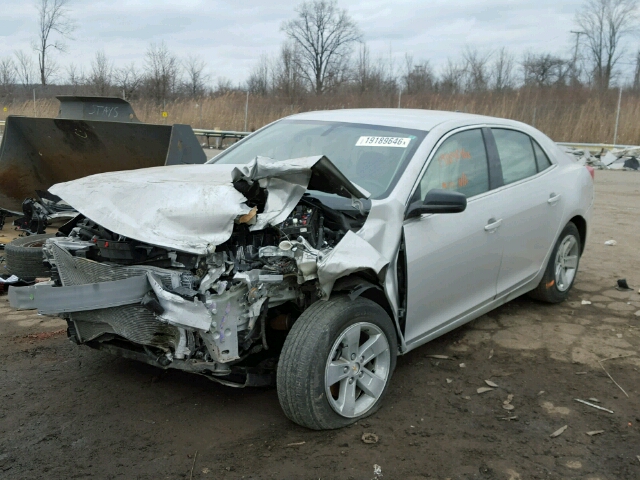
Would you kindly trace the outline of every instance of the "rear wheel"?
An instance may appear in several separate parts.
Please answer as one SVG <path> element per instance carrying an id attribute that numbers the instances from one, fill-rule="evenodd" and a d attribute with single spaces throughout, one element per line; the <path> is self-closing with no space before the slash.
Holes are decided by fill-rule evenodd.
<path id="1" fill-rule="evenodd" d="M 576 226 L 570 222 L 565 227 L 560 235 L 552 253 L 543 277 L 537 288 L 529 293 L 530 297 L 549 303 L 560 303 L 566 299 L 573 284 L 578 270 L 581 248 L 580 234 Z"/>
<path id="2" fill-rule="evenodd" d="M 306 310 L 295 323 L 285 342 L 278 365 L 277 384 L 279 400 L 286 416 L 293 421 L 305 427 L 317 430 L 341 428 L 371 414 L 379 408 L 386 393 L 396 363 L 397 349 L 396 333 L 391 320 L 384 309 L 370 300 L 362 298 L 351 300 L 346 297 L 337 297 L 325 302 L 319 301 Z"/>

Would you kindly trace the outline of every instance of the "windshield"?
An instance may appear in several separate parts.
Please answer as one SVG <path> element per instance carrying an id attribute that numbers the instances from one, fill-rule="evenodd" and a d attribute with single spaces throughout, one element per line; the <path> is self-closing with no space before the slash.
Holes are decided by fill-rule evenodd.
<path id="1" fill-rule="evenodd" d="M 310 156 L 324 155 L 352 182 L 369 191 L 373 198 L 382 198 L 387 196 L 397 181 L 419 144 L 427 133 L 423 131 L 372 125 L 334 122 L 295 120 L 281 120 L 260 131 L 211 160 L 210 163 L 229 164 L 246 164 L 257 156 L 269 157 L 277 161 Z"/>

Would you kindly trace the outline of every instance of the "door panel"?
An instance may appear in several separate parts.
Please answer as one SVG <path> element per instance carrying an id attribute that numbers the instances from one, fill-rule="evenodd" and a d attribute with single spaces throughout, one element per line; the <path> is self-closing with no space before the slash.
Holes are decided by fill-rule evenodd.
<path id="1" fill-rule="evenodd" d="M 548 170 L 544 175 L 537 172 L 550 168 L 551 164 L 539 145 L 525 133 L 513 130 L 493 128 L 492 131 L 500 158 L 505 186 L 495 192 L 503 199 L 498 211 L 503 220 L 502 233 L 504 244 L 502 262 L 497 287 L 498 295 L 520 285 L 533 278 L 543 266 L 545 258 L 555 239 L 563 213 L 564 203 L 562 196 L 562 186 L 558 178 L 557 169 Z"/>
<path id="2" fill-rule="evenodd" d="M 500 239 L 502 225 L 492 226 L 501 219 L 495 216 L 500 202 L 492 192 L 481 197 L 470 200 L 465 211 L 458 214 L 448 214 L 430 215 L 407 221 L 404 227 L 408 271 L 406 343 L 425 335 L 452 321 L 466 312 L 494 298 L 502 253 L 502 247 Z"/>
<path id="3" fill-rule="evenodd" d="M 502 263 L 498 279 L 497 292 L 500 294 L 534 277 L 543 266 L 546 255 L 552 246 L 559 229 L 565 203 L 561 193 L 561 186 L 553 169 L 546 174 L 529 179 L 498 192 L 506 200 L 499 206 L 499 214 L 503 218 L 502 231 L 504 242 Z"/>
<path id="4" fill-rule="evenodd" d="M 412 203 L 422 201 L 428 191 L 435 188 L 452 190 L 465 194 L 468 198 L 467 208 L 463 213 L 426 215 L 405 221 L 404 230 L 407 265 L 407 309 L 405 337 L 408 344 L 436 330 L 477 306 L 494 298 L 502 250 L 500 239 L 501 219 L 497 216 L 499 211 L 497 197 L 490 191 L 490 176 L 489 161 L 482 131 L 476 128 L 454 133 L 443 140 L 434 153 L 412 199 Z"/>

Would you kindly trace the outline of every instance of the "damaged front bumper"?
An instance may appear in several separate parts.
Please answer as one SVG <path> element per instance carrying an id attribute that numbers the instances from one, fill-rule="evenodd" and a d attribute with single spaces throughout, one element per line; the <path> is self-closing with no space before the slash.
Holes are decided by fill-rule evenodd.
<path id="1" fill-rule="evenodd" d="M 73 256 L 57 244 L 57 239 L 50 239 L 45 248 L 60 277 L 62 286 L 56 286 L 51 282 L 10 289 L 9 298 L 11 306 L 18 309 L 37 309 L 40 314 L 60 314 L 73 323 L 78 342 L 87 343 L 105 334 L 113 333 L 137 343 L 165 350 L 168 361 L 187 359 L 193 352 L 193 332 L 198 332 L 204 339 L 214 362 L 227 363 L 239 359 L 237 332 L 253 320 L 247 301 L 248 285 L 240 283 L 205 303 L 199 300 L 195 294 L 191 300 L 174 292 L 187 293 L 192 288 L 193 276 L 190 272 L 147 266 L 112 266 Z"/>

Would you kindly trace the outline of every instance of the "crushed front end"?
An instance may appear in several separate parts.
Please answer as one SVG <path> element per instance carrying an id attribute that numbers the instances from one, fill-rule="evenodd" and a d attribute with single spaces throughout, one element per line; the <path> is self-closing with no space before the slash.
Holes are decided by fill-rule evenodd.
<path id="1" fill-rule="evenodd" d="M 60 236 L 47 240 L 43 250 L 43 260 L 51 267 L 51 281 L 33 286 L 9 289 L 11 305 L 21 309 L 37 309 L 40 313 L 60 315 L 67 320 L 69 337 L 75 342 L 164 368 L 172 368 L 203 374 L 230 386 L 267 385 L 273 383 L 278 353 L 295 319 L 310 305 L 324 297 L 335 279 L 341 275 L 330 260 L 340 241 L 347 236 L 351 242 L 367 218 L 360 199 L 346 212 L 330 208 L 313 195 L 303 194 L 304 189 L 282 187 L 281 176 L 291 180 L 291 171 L 259 178 L 247 168 L 244 175 L 236 174 L 230 184 L 243 198 L 242 206 L 228 226 L 230 234 L 220 243 L 206 242 L 206 249 L 185 242 L 184 248 L 175 248 L 177 234 L 164 225 L 165 235 L 173 240 L 159 244 L 140 240 L 144 236 L 162 235 L 163 224 L 134 238 L 105 227 L 113 221 L 106 217 L 104 222 L 81 214 L 60 230 Z M 368 260 L 361 260 L 355 251 L 352 268 L 365 270 Z M 306 189 L 312 171 L 301 182 Z M 345 188 L 333 182 L 333 189 Z"/>

